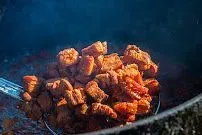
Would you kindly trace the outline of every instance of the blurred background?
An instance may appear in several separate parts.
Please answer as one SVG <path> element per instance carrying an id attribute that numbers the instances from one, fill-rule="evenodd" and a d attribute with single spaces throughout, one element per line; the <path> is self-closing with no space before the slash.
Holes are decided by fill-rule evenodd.
<path id="1" fill-rule="evenodd" d="M 0 26 L 0 60 L 4 59 L 9 55 L 16 56 L 23 53 L 26 50 L 33 50 L 54 49 L 59 45 L 73 45 L 81 43 L 87 45 L 98 40 L 105 40 L 114 45 L 122 46 L 128 43 L 135 43 L 142 47 L 146 48 L 152 52 L 159 52 L 177 61 L 191 65 L 196 64 L 196 66 L 201 65 L 202 61 L 199 56 L 202 46 L 202 12 L 201 10 L 202 0 L 197 0 L 192 1 L 188 0 L 182 0 L 168 1 L 156 0 L 152 1 L 148 0 L 95 0 L 64 0 L 60 1 L 52 0 L 0 0 L 1 9 L 4 12 L 1 17 Z"/>

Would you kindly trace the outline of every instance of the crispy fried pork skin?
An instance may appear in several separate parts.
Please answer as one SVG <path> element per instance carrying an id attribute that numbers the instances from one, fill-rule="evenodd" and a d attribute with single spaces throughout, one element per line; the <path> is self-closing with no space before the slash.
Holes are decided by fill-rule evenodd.
<path id="1" fill-rule="evenodd" d="M 92 113 L 98 115 L 103 115 L 108 116 L 115 119 L 117 118 L 117 114 L 116 113 L 110 106 L 101 104 L 102 103 L 93 103 L 92 106 Z"/>
<path id="2" fill-rule="evenodd" d="M 160 88 L 160 86 L 159 82 L 155 79 L 148 79 L 144 81 L 145 88 L 146 86 L 149 90 L 149 94 L 151 95 L 155 95 L 159 92 Z"/>
<path id="3" fill-rule="evenodd" d="M 116 103 L 113 107 L 115 111 L 119 112 L 121 114 L 126 115 L 131 114 L 135 115 L 137 111 L 137 101 L 136 100 L 132 102 L 120 102 Z"/>
<path id="4" fill-rule="evenodd" d="M 27 92 L 24 92 L 22 96 L 24 101 L 28 101 L 28 102 L 32 100 L 32 99 L 31 95 Z"/>
<path id="5" fill-rule="evenodd" d="M 150 68 L 151 60 L 151 58 L 149 54 L 148 53 L 141 50 L 136 46 L 134 45 L 128 45 L 125 51 L 124 52 L 123 62 L 127 64 L 130 64 L 134 63 L 138 65 L 139 69 L 139 70 L 143 70 L 144 71 Z"/>
<path id="6" fill-rule="evenodd" d="M 20 110 L 25 112 L 26 116 L 34 120 L 41 120 L 43 115 L 46 114 L 50 125 L 58 128 L 62 128 L 65 134 L 71 134 L 95 131 L 116 126 L 121 126 L 124 124 L 128 124 L 136 121 L 137 116 L 148 114 L 151 110 L 151 102 L 154 96 L 158 94 L 160 87 L 160 83 L 154 78 L 157 76 L 159 67 L 152 61 L 150 55 L 146 52 L 134 45 L 128 45 L 121 57 L 118 53 L 107 54 L 107 43 L 98 41 L 81 50 L 81 57 L 75 48 L 68 48 L 59 52 L 57 56 L 56 62 L 49 63 L 44 73 L 43 78 L 35 76 L 24 76 L 23 80 L 25 92 L 22 94 L 22 98 L 25 102 L 20 103 L 19 108 Z"/>
<path id="7" fill-rule="evenodd" d="M 122 67 L 122 62 L 119 57 L 117 53 L 112 53 L 114 54 L 106 55 L 105 55 L 103 59 L 101 68 L 101 72 L 106 72 L 111 70 L 115 70 L 118 69 Z"/>
<path id="8" fill-rule="evenodd" d="M 57 56 L 58 64 L 62 66 L 63 67 L 68 67 L 77 63 L 78 63 L 79 57 L 79 53 L 73 48 L 68 48 L 70 49 L 66 49 L 64 50 L 59 52 Z"/>
<path id="9" fill-rule="evenodd" d="M 83 49 L 82 50 L 82 55 L 84 56 L 85 55 L 89 55 L 95 57 L 100 56 L 98 55 L 103 55 L 107 53 L 107 43 L 106 42 L 100 43 L 102 42 L 98 41 L 89 46 Z"/>
<path id="10" fill-rule="evenodd" d="M 46 81 L 46 89 L 50 91 L 52 95 L 56 98 L 59 98 L 63 96 L 66 89 L 67 90 L 73 90 L 73 88 L 71 84 L 72 83 L 70 83 L 68 78 L 57 78 L 55 79 L 50 79 Z"/>
<path id="11" fill-rule="evenodd" d="M 137 110 L 137 114 L 145 114 L 149 112 L 150 110 L 150 104 L 147 100 L 143 99 L 140 99 L 137 104 L 138 104 Z"/>
<path id="12" fill-rule="evenodd" d="M 105 101 L 109 96 L 108 95 L 104 93 L 104 91 L 99 88 L 97 83 L 95 81 L 91 81 L 86 85 L 85 90 L 85 92 L 96 102 L 101 103 Z"/>
<path id="13" fill-rule="evenodd" d="M 36 76 L 24 76 L 23 79 L 24 88 L 27 93 L 32 96 L 35 97 L 40 93 L 40 88 L 43 84 L 43 79 L 40 78 Z"/>
<path id="14" fill-rule="evenodd" d="M 85 103 L 85 98 L 82 92 L 80 91 L 82 90 L 77 89 L 73 89 L 75 90 L 69 91 L 70 90 L 65 91 L 65 95 L 64 96 L 66 100 L 68 105 L 71 106 L 75 106 L 80 105 Z"/>
<path id="15" fill-rule="evenodd" d="M 122 81 L 120 82 L 120 86 L 122 90 L 132 98 L 137 100 L 141 99 L 141 96 L 148 93 L 148 88 L 147 88 L 143 86 L 142 86 L 132 79 L 128 77 L 127 77 Z"/>
<path id="16" fill-rule="evenodd" d="M 92 56 L 86 55 L 88 56 L 83 56 L 81 59 L 80 64 L 79 62 L 79 67 L 78 67 L 80 71 L 80 73 L 85 74 L 83 75 L 89 76 L 93 73 L 94 65 L 95 64 L 94 61 L 94 57 Z"/>

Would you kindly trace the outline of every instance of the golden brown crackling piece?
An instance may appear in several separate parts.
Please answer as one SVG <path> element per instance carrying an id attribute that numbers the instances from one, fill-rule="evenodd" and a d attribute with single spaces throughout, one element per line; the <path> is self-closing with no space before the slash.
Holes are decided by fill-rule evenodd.
<path id="1" fill-rule="evenodd" d="M 94 70 L 95 74 L 96 74 L 100 73 L 100 69 L 101 70 L 104 57 L 104 55 L 100 55 L 94 58 L 95 65 L 94 66 Z"/>
<path id="2" fill-rule="evenodd" d="M 83 49 L 82 50 L 82 56 L 89 55 L 95 57 L 100 56 L 98 55 L 103 55 L 107 53 L 107 43 L 106 42 L 100 43 L 102 42 L 98 41 L 89 46 Z"/>
<path id="3" fill-rule="evenodd" d="M 136 119 L 136 115 L 127 115 L 125 121 L 126 122 L 134 122 Z"/>
<path id="4" fill-rule="evenodd" d="M 63 98 L 57 102 L 56 107 L 56 111 L 58 114 L 61 110 L 62 111 L 68 110 L 69 111 L 66 99 L 64 98 Z"/>
<path id="5" fill-rule="evenodd" d="M 46 89 L 49 90 L 54 97 L 59 98 L 63 96 L 66 89 L 67 90 L 73 90 L 73 88 L 71 84 L 72 83 L 70 83 L 68 78 L 58 78 L 54 79 L 50 79 L 46 81 Z"/>
<path id="6" fill-rule="evenodd" d="M 152 61 L 149 69 L 147 70 L 145 74 L 146 74 L 146 76 L 152 77 L 156 77 L 158 72 L 158 68 L 159 68 L 157 64 L 156 64 Z"/>
<path id="7" fill-rule="evenodd" d="M 145 99 L 141 99 L 138 101 L 137 114 L 145 114 L 149 112 L 150 110 L 150 103 Z"/>
<path id="8" fill-rule="evenodd" d="M 74 48 L 70 48 L 68 49 L 64 49 L 64 50 L 59 52 L 57 56 L 58 64 L 62 66 L 63 67 L 68 67 L 77 63 L 78 63 L 79 58 L 79 54 Z"/>
<path id="9" fill-rule="evenodd" d="M 86 103 L 85 102 L 85 98 L 82 92 L 80 91 L 82 90 L 76 89 L 72 90 L 74 91 L 65 91 L 65 95 L 64 95 L 68 105 L 71 107 L 72 107 Z"/>
<path id="10" fill-rule="evenodd" d="M 149 94 L 151 95 L 155 95 L 159 92 L 160 88 L 160 86 L 159 82 L 155 79 L 146 79 L 144 82 L 145 88 L 146 86 L 149 90 Z"/>
<path id="11" fill-rule="evenodd" d="M 101 103 L 105 101 L 109 96 L 108 95 L 104 93 L 104 91 L 99 88 L 97 83 L 95 81 L 92 81 L 88 82 L 88 83 L 85 88 L 85 91 L 87 94 L 88 95 L 95 101 Z"/>
<path id="12" fill-rule="evenodd" d="M 134 114 L 132 115 L 136 114 L 137 110 L 137 101 L 134 100 L 133 102 L 119 102 L 117 103 L 113 106 L 114 110 L 118 112 L 123 115 Z"/>
<path id="13" fill-rule="evenodd" d="M 40 88 L 43 84 L 43 80 L 40 78 L 36 76 L 24 76 L 23 78 L 23 82 L 25 91 L 29 93 L 31 96 L 35 97 L 39 94 L 40 90 Z"/>
<path id="14" fill-rule="evenodd" d="M 81 60 L 79 64 L 79 67 L 78 67 L 80 71 L 80 73 L 84 74 L 85 76 L 89 76 L 93 73 L 94 67 L 94 63 L 95 65 L 94 61 L 94 57 L 92 56 L 86 55 L 88 56 L 82 56 Z"/>
<path id="15" fill-rule="evenodd" d="M 117 74 L 120 81 L 121 80 L 125 77 L 129 77 L 133 79 L 138 83 L 141 85 L 143 85 L 143 82 L 142 77 L 139 71 L 138 70 L 138 66 L 135 64 L 129 64 L 128 66 L 127 64 L 124 68 L 120 69 L 117 70 Z"/>
<path id="16" fill-rule="evenodd" d="M 95 76 L 94 81 L 96 81 L 100 87 L 104 89 L 112 85 L 117 85 L 118 83 L 118 77 L 116 72 L 112 70 L 108 71 L 108 72 L 103 74 L 99 74 Z"/>
<path id="17" fill-rule="evenodd" d="M 125 79 L 120 82 L 120 86 L 123 91 L 133 98 L 138 100 L 139 99 L 142 97 L 140 96 L 148 93 L 148 88 L 147 88 L 143 86 L 142 86 L 132 79 L 128 77 L 125 78 Z"/>
<path id="18" fill-rule="evenodd" d="M 32 98 L 28 92 L 24 92 L 22 96 L 24 101 L 28 101 L 28 102 L 32 100 Z"/>
<path id="19" fill-rule="evenodd" d="M 31 107 L 31 111 L 29 113 L 28 111 L 26 115 L 33 120 L 39 120 L 41 118 L 42 114 L 41 108 L 40 107 L 37 103 L 33 103 Z"/>
<path id="20" fill-rule="evenodd" d="M 86 104 L 83 104 L 81 105 L 77 107 L 76 107 L 75 111 L 76 115 L 80 117 L 84 116 L 88 116 L 90 113 L 90 106 Z"/>
<path id="21" fill-rule="evenodd" d="M 152 97 L 149 93 L 144 95 L 140 98 L 143 99 L 144 99 L 148 101 L 149 102 L 150 102 L 152 101 Z"/>
<path id="22" fill-rule="evenodd" d="M 110 88 L 110 92 L 112 96 L 112 98 L 118 100 L 116 101 L 124 102 L 128 102 L 133 100 L 133 98 L 132 98 L 127 94 L 118 86 L 116 86 L 118 85 L 114 86 Z"/>
<path id="23" fill-rule="evenodd" d="M 45 91 L 41 93 L 40 94 L 37 98 L 37 101 L 40 106 L 42 111 L 45 112 L 49 112 L 51 108 L 53 103 L 52 102 L 52 98 L 47 91 Z"/>
<path id="24" fill-rule="evenodd" d="M 98 83 L 98 84 L 101 88 L 105 89 L 105 88 L 110 86 L 110 75 L 107 73 L 103 73 L 105 74 L 100 74 L 96 75 L 94 81 Z"/>
<path id="25" fill-rule="evenodd" d="M 101 104 L 102 103 L 92 103 L 92 113 L 98 115 L 102 115 L 110 117 L 116 119 L 117 118 L 117 114 L 116 113 L 110 106 Z"/>
<path id="26" fill-rule="evenodd" d="M 122 62 L 119 57 L 117 53 L 113 53 L 109 55 L 105 55 L 103 59 L 101 68 L 101 72 L 106 72 L 111 70 L 115 70 L 121 68 L 123 64 L 122 63 Z"/>
<path id="27" fill-rule="evenodd" d="M 65 98 L 61 99 L 58 103 L 57 101 L 56 108 L 56 114 L 57 112 L 56 119 L 57 125 L 60 127 L 64 127 L 64 125 L 69 124 L 67 123 L 71 124 L 73 116 L 72 117 L 72 113 L 70 109 L 68 108 L 66 99 Z"/>
<path id="28" fill-rule="evenodd" d="M 148 53 L 141 50 L 135 45 L 128 45 L 125 51 L 124 52 L 123 63 L 130 64 L 134 63 L 138 65 L 139 69 L 140 70 L 144 70 L 144 71 L 150 68 L 151 60 L 151 58 L 149 54 Z"/>
<path id="29" fill-rule="evenodd" d="M 106 73 L 108 73 L 110 77 L 110 81 L 111 85 L 117 85 L 118 83 L 118 75 L 115 71 L 111 70 Z"/>

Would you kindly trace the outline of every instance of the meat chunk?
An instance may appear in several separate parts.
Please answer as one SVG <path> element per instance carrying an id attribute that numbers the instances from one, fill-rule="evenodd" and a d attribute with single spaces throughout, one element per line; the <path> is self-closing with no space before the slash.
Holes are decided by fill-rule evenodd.
<path id="1" fill-rule="evenodd" d="M 102 115 L 110 117 L 116 119 L 117 118 L 117 114 L 116 113 L 110 106 L 101 104 L 102 103 L 93 103 L 92 106 L 92 113 L 98 115 Z"/>
<path id="2" fill-rule="evenodd" d="M 100 43 L 102 42 L 98 41 L 89 46 L 83 49 L 82 50 L 82 56 L 89 55 L 95 57 L 96 57 L 100 55 L 106 54 L 107 52 L 107 43 L 106 42 Z"/>
<path id="3" fill-rule="evenodd" d="M 109 96 L 108 95 L 103 92 L 105 91 L 103 91 L 99 88 L 97 83 L 95 81 L 91 81 L 86 85 L 85 90 L 85 92 L 95 101 L 101 103 L 105 101 Z"/>
<path id="4" fill-rule="evenodd" d="M 114 110 L 118 112 L 123 115 L 134 114 L 132 115 L 136 114 L 137 110 L 137 101 L 133 101 L 132 103 L 128 102 L 119 102 L 117 103 L 113 106 Z"/>
<path id="5" fill-rule="evenodd" d="M 56 116 L 56 120 L 58 127 L 64 127 L 64 125 L 68 124 L 72 124 L 72 120 L 73 118 L 71 110 L 68 108 L 66 99 L 65 98 L 61 99 L 58 103 L 57 101 L 56 107 L 56 111 L 57 115 Z"/>
<path id="6" fill-rule="evenodd" d="M 107 73 L 103 73 L 105 74 L 100 74 L 96 75 L 94 81 L 98 83 L 100 85 L 98 86 L 104 89 L 105 89 L 105 88 L 110 86 L 110 75 Z"/>
<path id="7" fill-rule="evenodd" d="M 80 117 L 87 116 L 90 114 L 90 106 L 86 104 L 83 104 L 77 107 L 75 113 L 76 111 L 76 115 Z"/>
<path id="8" fill-rule="evenodd" d="M 141 85 L 143 85 L 143 82 L 142 77 L 139 71 L 138 72 L 138 68 L 136 64 L 129 64 L 131 65 L 127 65 L 122 69 L 117 70 L 118 76 L 119 80 L 121 80 L 126 77 L 130 77 L 131 78 Z"/>
<path id="9" fill-rule="evenodd" d="M 65 95 L 64 95 L 67 102 L 67 103 L 70 107 L 75 106 L 82 104 L 86 103 L 85 102 L 85 98 L 82 92 L 78 89 L 74 89 L 73 91 L 65 91 Z"/>
<path id="10" fill-rule="evenodd" d="M 109 74 L 110 78 L 110 84 L 113 85 L 117 85 L 118 83 L 118 76 L 116 72 L 112 70 L 111 70 L 107 72 Z"/>
<path id="11" fill-rule="evenodd" d="M 39 94 L 41 86 L 43 85 L 43 80 L 41 78 L 34 76 L 24 76 L 23 79 L 24 87 L 25 91 L 29 93 L 31 96 L 35 97 Z"/>
<path id="12" fill-rule="evenodd" d="M 45 112 L 49 112 L 52 106 L 52 98 L 47 91 L 42 92 L 37 98 L 37 101 L 40 106 L 42 111 Z"/>
<path id="13" fill-rule="evenodd" d="M 155 79 L 148 79 L 144 81 L 145 88 L 146 86 L 149 90 L 149 94 L 151 95 L 155 95 L 159 92 L 160 86 L 159 82 Z"/>
<path id="14" fill-rule="evenodd" d="M 147 100 L 143 99 L 141 99 L 138 101 L 137 114 L 145 114 L 149 112 L 150 110 L 150 104 Z"/>
<path id="15" fill-rule="evenodd" d="M 22 96 L 24 101 L 28 101 L 28 102 L 32 100 L 32 98 L 28 92 L 24 92 Z"/>
<path id="16" fill-rule="evenodd" d="M 112 70 L 108 71 L 107 73 L 101 74 L 96 75 L 94 81 L 96 81 L 98 83 L 99 87 L 103 88 L 104 89 L 113 85 L 117 85 L 118 83 L 118 77 L 116 72 Z"/>
<path id="17" fill-rule="evenodd" d="M 146 76 L 152 77 L 156 77 L 156 76 L 158 72 L 158 66 L 153 62 L 151 62 L 150 68 L 147 70 L 145 74 L 146 74 Z"/>
<path id="18" fill-rule="evenodd" d="M 101 68 L 101 72 L 106 72 L 111 70 L 115 70 L 121 68 L 122 66 L 122 62 L 119 57 L 118 54 L 114 53 L 113 54 L 107 55 L 105 55 L 103 59 Z"/>
<path id="19" fill-rule="evenodd" d="M 148 88 L 142 86 L 132 79 L 128 77 L 126 77 L 125 80 L 120 82 L 120 86 L 122 90 L 130 96 L 135 99 L 139 99 L 142 97 L 140 96 L 148 93 Z"/>
<path id="20" fill-rule="evenodd" d="M 134 63 L 138 65 L 139 69 L 139 70 L 143 70 L 144 71 L 150 68 L 151 60 L 151 58 L 148 53 L 141 50 L 136 46 L 134 45 L 128 45 L 125 51 L 124 52 L 123 62 L 127 64 L 132 64 Z"/>
<path id="21" fill-rule="evenodd" d="M 79 53 L 73 48 L 68 48 L 70 49 L 66 49 L 64 50 L 59 52 L 57 56 L 58 64 L 62 66 L 63 67 L 68 67 L 77 63 L 78 63 L 79 57 Z"/>
<path id="22" fill-rule="evenodd" d="M 95 65 L 94 66 L 94 70 L 96 71 L 94 71 L 97 75 L 99 73 L 102 67 L 103 59 L 104 59 L 104 55 L 99 55 L 99 56 L 94 58 Z"/>
<path id="23" fill-rule="evenodd" d="M 123 91 L 120 87 L 116 85 L 117 86 L 114 86 L 110 88 L 110 92 L 112 96 L 112 98 L 118 100 L 116 101 L 124 102 L 128 102 L 132 100 L 133 100 L 130 96 Z"/>
<path id="24" fill-rule="evenodd" d="M 84 74 L 86 76 L 90 76 L 92 74 L 94 67 L 94 63 L 95 65 L 94 61 L 94 57 L 92 56 L 86 55 L 88 56 L 82 56 L 81 60 L 79 64 L 79 67 L 80 73 Z"/>
<path id="25" fill-rule="evenodd" d="M 68 110 L 69 111 L 66 99 L 64 98 L 63 98 L 57 102 L 56 107 L 56 112 L 58 113 L 62 111 Z"/>
<path id="26" fill-rule="evenodd" d="M 46 81 L 46 89 L 49 90 L 54 97 L 59 98 L 63 96 L 66 89 L 67 90 L 73 90 L 73 88 L 71 84 L 68 80 L 68 78 L 57 78 L 55 79 L 51 79 Z"/>

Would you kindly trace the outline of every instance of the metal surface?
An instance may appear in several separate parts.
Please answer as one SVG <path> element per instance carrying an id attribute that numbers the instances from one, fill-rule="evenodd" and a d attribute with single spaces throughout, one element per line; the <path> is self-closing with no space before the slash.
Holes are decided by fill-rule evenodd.
<path id="1" fill-rule="evenodd" d="M 0 78 L 0 92 L 2 92 L 2 93 L 12 97 L 18 100 L 23 101 L 23 100 L 20 95 L 21 95 L 21 94 L 24 90 L 23 91 L 23 87 L 18 85 L 3 78 Z M 48 130 L 49 130 L 50 133 L 54 135 L 57 135 L 49 126 L 46 121 L 46 117 L 44 115 L 43 118 L 43 122 Z"/>

